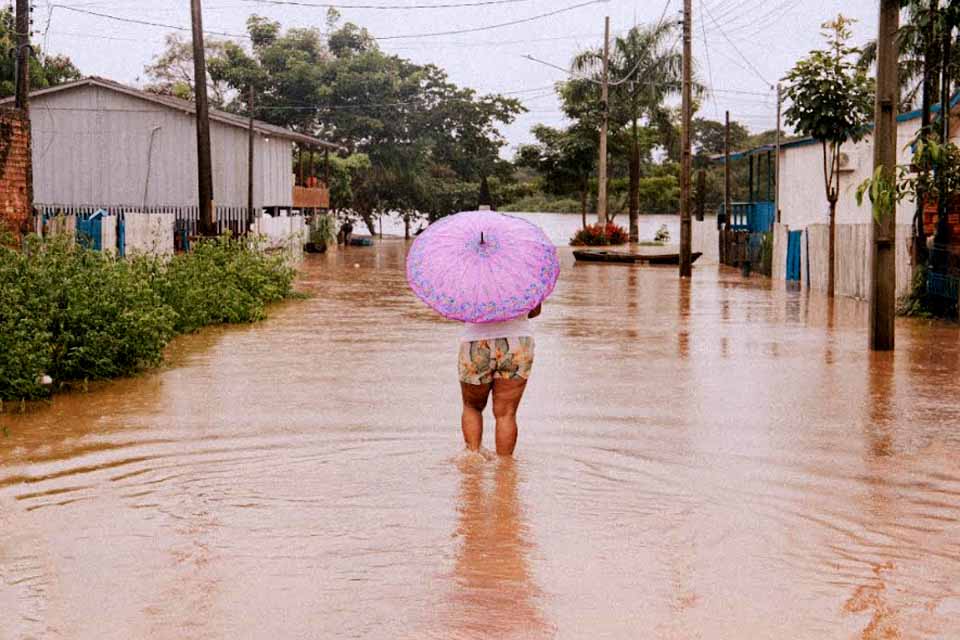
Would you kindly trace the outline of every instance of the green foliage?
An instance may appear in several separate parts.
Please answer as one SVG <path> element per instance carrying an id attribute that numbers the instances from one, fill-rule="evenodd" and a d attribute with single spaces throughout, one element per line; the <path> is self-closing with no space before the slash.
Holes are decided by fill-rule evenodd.
<path id="1" fill-rule="evenodd" d="M 624 228 L 612 223 L 608 223 L 604 226 L 599 224 L 590 225 L 578 231 L 570 241 L 570 246 L 594 246 L 617 245 L 625 244 L 628 240 L 628 234 Z"/>
<path id="2" fill-rule="evenodd" d="M 898 300 L 897 309 L 897 314 L 904 317 L 925 318 L 933 318 L 935 315 L 928 304 L 927 299 L 927 278 L 928 270 L 926 265 L 919 265 L 914 270 L 910 290 Z"/>
<path id="3" fill-rule="evenodd" d="M 221 323 L 241 323 L 257 321 L 265 317 L 265 305 L 280 300 L 290 293 L 294 273 L 281 256 L 270 256 L 241 239 L 225 237 L 195 242 L 190 253 L 177 255 L 154 276 L 153 282 L 163 301 L 177 313 L 175 328 L 178 333 L 193 332 L 207 325 Z"/>
<path id="4" fill-rule="evenodd" d="M 290 295 L 293 272 L 280 258 L 267 256 L 248 243 L 224 238 L 198 243 L 193 253 L 179 255 L 167 261 L 145 255 L 124 259 L 72 245 L 62 238 L 44 242 L 35 237 L 27 239 L 23 252 L 0 246 L 0 400 L 41 398 L 48 392 L 39 379 L 46 373 L 58 384 L 131 375 L 160 362 L 166 344 L 176 333 L 195 330 L 205 325 L 222 322 L 250 322 L 264 317 L 264 305 Z"/>
<path id="5" fill-rule="evenodd" d="M 334 221 L 332 215 L 323 214 L 319 214 L 314 217 L 310 233 L 309 240 L 312 244 L 319 245 L 330 246 L 336 244 L 336 231 L 334 227 Z"/>
<path id="6" fill-rule="evenodd" d="M 826 49 L 810 51 L 809 57 L 799 60 L 786 76 L 787 84 L 785 94 L 792 104 L 784 113 L 786 122 L 802 135 L 809 136 L 819 141 L 838 145 L 850 140 L 857 141 L 865 135 L 873 109 L 873 93 L 865 71 L 855 64 L 852 59 L 860 50 L 846 44 L 851 35 L 850 26 L 853 22 L 840 15 L 836 20 L 823 25 L 827 45 Z"/>
<path id="7" fill-rule="evenodd" d="M 41 89 L 51 87 L 81 78 L 81 73 L 67 56 L 59 55 L 42 55 L 39 46 L 34 45 L 30 61 L 30 89 Z M 15 62 L 16 38 L 15 15 L 12 9 L 8 6 L 0 10 L 0 47 L 5 54 L 0 59 L 0 97 L 12 96 L 15 91 Z"/>
<path id="8" fill-rule="evenodd" d="M 920 138 L 914 141 L 914 152 L 910 165 L 897 165 L 893 179 L 888 178 L 881 167 L 877 168 L 873 175 L 858 186 L 856 197 L 858 205 L 862 204 L 865 195 L 870 199 L 874 217 L 878 222 L 887 216 L 893 215 L 897 204 L 905 199 L 916 201 L 935 201 L 942 197 L 948 201 L 960 193 L 960 149 L 954 143 L 942 144 L 932 138 L 926 139 Z"/>
<path id="9" fill-rule="evenodd" d="M 581 202 L 576 199 L 540 194 L 523 197 L 499 208 L 500 211 L 513 212 L 534 212 L 557 213 L 575 213 L 580 211 L 581 207 Z"/>

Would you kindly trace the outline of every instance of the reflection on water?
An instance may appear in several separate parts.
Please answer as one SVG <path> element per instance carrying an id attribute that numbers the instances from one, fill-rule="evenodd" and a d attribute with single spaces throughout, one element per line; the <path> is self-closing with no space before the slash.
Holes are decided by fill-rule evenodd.
<path id="1" fill-rule="evenodd" d="M 459 546 L 456 552 L 452 589 L 448 604 L 450 608 L 448 625 L 439 636 L 447 638 L 473 638 L 487 636 L 501 638 L 525 638 L 552 637 L 554 631 L 547 627 L 537 603 L 541 596 L 531 574 L 528 557 L 532 549 L 529 531 L 518 494 L 518 469 L 516 460 L 504 459 L 488 461 L 474 453 L 461 456 L 458 463 L 461 484 L 457 507 L 458 517 L 456 536 Z"/>
<path id="2" fill-rule="evenodd" d="M 865 303 L 826 299 L 698 262 L 692 281 L 678 282 L 675 268 L 575 264 L 566 248 L 560 285 L 537 322 L 538 360 L 520 412 L 520 442 L 515 462 L 461 457 L 455 354 L 459 328 L 434 317 L 404 287 L 402 241 L 310 258 L 303 264 L 302 286 L 316 296 L 278 306 L 267 323 L 210 331 L 177 340 L 164 370 L 57 399 L 27 416 L 0 416 L 9 435 L 0 439 L 0 639 L 363 638 L 605 638 L 811 640 L 960 638 L 960 356 L 957 326 L 898 320 L 898 350 L 891 354 L 868 354 Z"/>

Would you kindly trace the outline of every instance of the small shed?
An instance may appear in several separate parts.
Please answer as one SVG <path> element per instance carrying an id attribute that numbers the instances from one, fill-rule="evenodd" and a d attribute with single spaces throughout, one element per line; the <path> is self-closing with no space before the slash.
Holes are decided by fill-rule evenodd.
<path id="1" fill-rule="evenodd" d="M 69 207 L 136 207 L 147 210 L 163 207 L 196 207 L 198 198 L 195 105 L 190 101 L 154 94 L 99 77 L 91 77 L 31 93 L 32 152 L 34 171 L 34 203 Z M 329 208 L 329 193 L 325 184 L 314 176 L 297 175 L 293 167 L 294 149 L 300 154 L 325 153 L 339 147 L 317 138 L 259 121 L 254 121 L 254 206 L 257 211 L 299 208 Z M 210 113 L 214 198 L 217 207 L 246 208 L 248 200 L 248 165 L 249 119 L 212 108 Z"/>

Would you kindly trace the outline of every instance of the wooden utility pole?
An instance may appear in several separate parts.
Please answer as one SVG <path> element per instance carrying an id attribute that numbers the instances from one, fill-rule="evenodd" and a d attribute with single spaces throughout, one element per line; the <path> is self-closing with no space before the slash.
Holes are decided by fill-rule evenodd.
<path id="1" fill-rule="evenodd" d="M 16 38 L 16 55 L 15 102 L 16 108 L 21 110 L 25 116 L 29 116 L 29 100 L 30 78 L 29 70 L 30 52 L 30 0 L 16 0 L 16 14 L 15 18 Z"/>
<path id="2" fill-rule="evenodd" d="M 610 18 L 606 16 L 603 55 L 601 93 L 601 123 L 599 147 L 598 176 L 598 191 L 597 206 L 598 222 L 605 228 L 607 221 L 607 140 L 609 114 L 609 84 L 608 80 L 609 62 L 609 44 Z"/>
<path id="3" fill-rule="evenodd" d="M 15 106 L 21 111 L 23 125 L 26 129 L 27 145 L 27 163 L 25 181 L 27 208 L 31 222 L 34 200 L 32 153 L 32 137 L 29 113 L 30 71 L 29 67 L 32 51 L 30 33 L 31 29 L 30 8 L 30 0 L 16 0 L 16 14 L 15 18 L 16 36 L 16 73 Z"/>
<path id="4" fill-rule="evenodd" d="M 899 0 L 880 0 L 879 31 L 877 41 L 877 61 L 876 126 L 874 132 L 874 172 L 882 167 L 882 177 L 891 184 L 896 180 L 897 146 L 897 121 L 899 84 L 898 79 L 898 49 L 896 41 L 899 27 Z M 894 349 L 896 293 L 896 205 L 893 210 L 882 214 L 879 221 L 875 215 L 872 224 L 873 248 L 871 255 L 872 278 L 870 302 L 870 349 L 877 351 Z"/>
<path id="5" fill-rule="evenodd" d="M 681 180 L 681 204 L 679 272 L 681 278 L 689 278 L 692 274 L 691 251 L 692 230 L 690 193 L 691 183 L 691 125 L 692 45 L 692 0 L 684 0 L 683 27 L 683 67 L 681 139 L 682 149 Z"/>
<path id="6" fill-rule="evenodd" d="M 255 145 L 254 112 L 255 90 L 252 82 L 249 88 L 248 99 L 249 120 L 248 127 L 248 188 L 247 201 L 248 209 L 247 213 L 248 217 L 248 225 L 252 225 L 255 221 L 254 204 L 254 154 Z"/>
<path id="7" fill-rule="evenodd" d="M 780 192 L 780 163 L 781 141 L 781 128 L 782 94 L 781 85 L 779 82 L 776 87 L 777 95 L 776 137 L 775 147 L 776 159 L 775 157 L 774 186 L 775 217 L 777 224 L 781 223 Z"/>
<path id="8" fill-rule="evenodd" d="M 200 234 L 206 236 L 215 235 L 213 203 L 214 196 L 213 187 L 209 115 L 207 91 L 204 39 L 202 21 L 201 0 L 191 0 L 193 54 L 194 60 L 194 85 L 196 108 L 197 136 L 198 183 L 199 227 Z"/>
<path id="9" fill-rule="evenodd" d="M 731 227 L 732 217 L 731 175 L 730 166 L 730 115 L 728 109 L 725 114 L 724 149 L 724 187 L 723 191 L 724 197 L 724 225 L 720 231 L 720 248 L 721 264 L 730 258 L 726 255 L 726 249 L 727 245 L 726 238 Z"/>

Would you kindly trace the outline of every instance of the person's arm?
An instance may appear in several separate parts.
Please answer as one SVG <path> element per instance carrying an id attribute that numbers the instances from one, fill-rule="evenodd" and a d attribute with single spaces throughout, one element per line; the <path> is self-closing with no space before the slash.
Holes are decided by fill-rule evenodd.
<path id="1" fill-rule="evenodd" d="M 535 308 L 528 314 L 528 318 L 531 319 L 538 317 L 541 314 L 542 310 L 542 304 L 540 304 Z"/>

